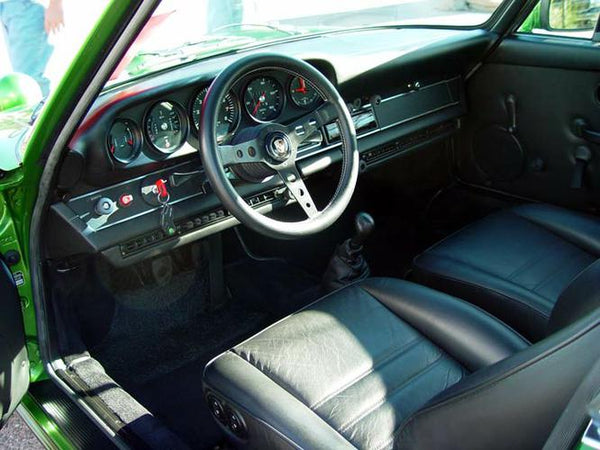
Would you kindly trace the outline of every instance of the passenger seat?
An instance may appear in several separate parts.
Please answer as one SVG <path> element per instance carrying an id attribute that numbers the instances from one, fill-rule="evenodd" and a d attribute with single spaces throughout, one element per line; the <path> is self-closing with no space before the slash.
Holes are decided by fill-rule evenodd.
<path id="1" fill-rule="evenodd" d="M 537 341 L 600 306 L 600 219 L 544 204 L 527 204 L 493 214 L 464 228 L 428 249 L 413 261 L 413 276 L 415 281 L 471 302 L 499 318 L 532 341 Z M 557 314 L 561 321 L 550 321 L 550 315 L 559 297 L 566 298 L 560 304 L 564 314 Z"/>

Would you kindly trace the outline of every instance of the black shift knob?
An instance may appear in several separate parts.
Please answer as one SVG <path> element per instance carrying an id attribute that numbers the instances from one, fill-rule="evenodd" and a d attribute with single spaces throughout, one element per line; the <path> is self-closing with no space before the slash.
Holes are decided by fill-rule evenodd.
<path id="1" fill-rule="evenodd" d="M 365 241 L 372 232 L 375 226 L 375 222 L 372 216 L 365 212 L 359 212 L 355 217 L 355 234 L 351 240 L 351 246 L 355 248 L 362 246 Z"/>

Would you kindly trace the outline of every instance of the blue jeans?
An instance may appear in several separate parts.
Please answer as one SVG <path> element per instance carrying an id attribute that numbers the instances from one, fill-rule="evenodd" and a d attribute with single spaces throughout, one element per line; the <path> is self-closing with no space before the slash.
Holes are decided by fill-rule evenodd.
<path id="1" fill-rule="evenodd" d="M 43 95 L 47 96 L 49 92 L 50 82 L 44 75 L 45 69 L 54 48 L 49 44 L 47 34 L 44 28 L 44 22 L 45 10 L 43 6 L 32 0 L 7 0 L 0 2 L 0 22 L 2 26 L 10 60 L 14 71 L 27 74 L 36 80 L 41 88 Z"/>

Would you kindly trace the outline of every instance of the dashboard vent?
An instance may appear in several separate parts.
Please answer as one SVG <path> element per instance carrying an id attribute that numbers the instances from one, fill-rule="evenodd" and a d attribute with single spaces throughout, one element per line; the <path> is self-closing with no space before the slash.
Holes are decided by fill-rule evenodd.
<path id="1" fill-rule="evenodd" d="M 397 140 L 365 152 L 361 156 L 362 161 L 368 166 L 386 160 L 415 147 L 432 141 L 448 135 L 454 132 L 457 128 L 456 121 L 450 121 L 435 125 L 411 134 L 409 134 Z"/>

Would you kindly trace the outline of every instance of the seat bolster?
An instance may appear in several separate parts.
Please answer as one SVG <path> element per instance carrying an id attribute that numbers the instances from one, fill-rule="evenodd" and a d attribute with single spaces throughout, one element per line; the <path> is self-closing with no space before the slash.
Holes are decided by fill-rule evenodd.
<path id="1" fill-rule="evenodd" d="M 234 353 L 230 351 L 219 356 L 209 363 L 205 369 L 203 379 L 205 393 L 210 392 L 241 414 L 252 437 L 253 444 L 259 448 L 325 448 L 348 449 L 354 448 L 348 441 L 305 405 L 255 367 Z M 229 435 L 233 437 L 226 428 Z"/>
<path id="2" fill-rule="evenodd" d="M 511 212 L 556 234 L 575 245 L 597 256 L 600 256 L 600 219 L 595 217 L 544 204 L 527 204 L 510 209 Z"/>
<path id="3" fill-rule="evenodd" d="M 576 277 L 560 296 L 550 318 L 548 325 L 548 335 L 553 333 L 573 323 L 579 319 L 599 309 L 600 307 L 600 258 Z"/>
<path id="4" fill-rule="evenodd" d="M 507 281 L 461 262 L 436 253 L 432 251 L 428 251 L 416 257 L 413 263 L 414 269 L 413 278 L 417 283 L 426 285 L 436 290 L 448 292 L 475 305 L 484 309 L 502 321 L 509 322 L 529 338 L 535 341 L 543 338 L 553 306 L 550 301 L 516 284 Z"/>
<path id="5" fill-rule="evenodd" d="M 530 343 L 511 328 L 477 307 L 450 296 L 416 284 L 394 279 L 374 278 L 361 283 L 360 287 L 369 293 L 399 317 L 421 333 L 466 367 L 469 371 L 474 371 L 497 362 L 528 347 Z"/>
<path id="6" fill-rule="evenodd" d="M 580 383 L 600 356 L 600 312 L 597 311 L 525 350 L 496 364 L 483 369 L 459 382 L 434 398 L 418 412 L 404 422 L 397 432 L 396 449 L 427 449 L 436 448 L 468 450 L 485 448 L 508 449 L 540 449 L 543 445 Z"/>

